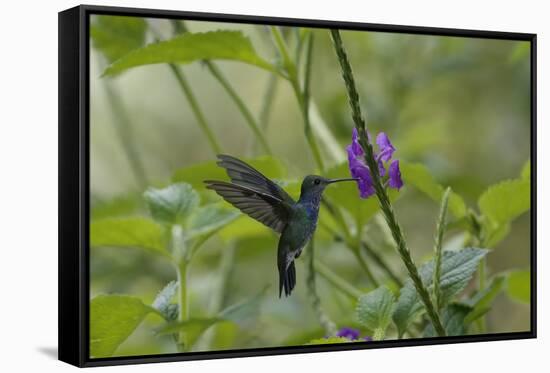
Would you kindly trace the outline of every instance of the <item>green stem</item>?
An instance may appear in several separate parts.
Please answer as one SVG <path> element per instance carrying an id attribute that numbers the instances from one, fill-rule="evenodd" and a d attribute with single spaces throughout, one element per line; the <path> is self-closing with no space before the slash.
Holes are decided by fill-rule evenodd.
<path id="1" fill-rule="evenodd" d="M 434 261 L 433 284 L 434 284 L 433 289 L 434 301 L 437 313 L 441 309 L 442 305 L 440 291 L 441 266 L 442 260 L 442 243 L 445 231 L 446 223 L 445 221 L 451 188 L 447 188 L 442 197 L 439 216 L 437 221 L 434 248 L 434 254 L 435 258 Z"/>
<path id="2" fill-rule="evenodd" d="M 217 154 L 222 153 L 221 148 L 203 113 L 199 106 L 198 102 L 191 88 L 183 74 L 175 64 L 168 64 L 177 81 L 185 95 L 196 118 L 199 125 L 206 136 L 214 153 Z"/>
<path id="3" fill-rule="evenodd" d="M 323 276 L 326 280 L 343 293 L 347 295 L 354 300 L 357 300 L 362 294 L 362 292 L 356 288 L 354 286 L 331 270 L 330 268 L 318 260 L 314 260 L 314 266 L 316 271 Z"/>
<path id="4" fill-rule="evenodd" d="M 304 86 L 303 91 L 300 95 L 299 82 L 297 75 L 294 77 L 295 81 L 292 85 L 301 107 L 302 114 L 304 122 L 304 132 L 316 163 L 321 173 L 324 173 L 324 165 L 319 148 L 314 135 L 311 130 L 311 125 L 309 112 L 310 98 L 310 87 L 313 46 L 313 35 L 310 32 L 307 43 L 307 51 L 304 74 Z"/>
<path id="5" fill-rule="evenodd" d="M 215 64 L 210 61 L 206 60 L 203 61 L 205 65 L 226 91 L 233 100 L 240 111 L 262 147 L 267 154 L 272 155 L 272 151 L 257 122 L 244 102 L 229 83 L 225 77 Z"/>
<path id="6" fill-rule="evenodd" d="M 352 117 L 359 134 L 359 142 L 365 152 L 365 160 L 371 171 L 374 186 L 376 193 L 382 212 L 391 231 L 398 252 L 407 270 L 424 305 L 435 330 L 439 336 L 445 336 L 445 331 L 438 314 L 431 300 L 429 292 L 423 284 L 417 268 L 413 260 L 398 222 L 386 190 L 381 180 L 373 148 L 367 138 L 365 122 L 362 115 L 359 100 L 352 71 L 338 30 L 331 30 L 332 37 L 336 53 L 342 70 L 342 74 L 348 94 L 349 101 L 352 113 Z"/>
<path id="7" fill-rule="evenodd" d="M 229 247 L 222 247 L 220 251 L 220 256 L 218 265 L 216 269 L 217 283 L 213 291 L 210 295 L 210 302 L 208 306 L 208 311 L 210 315 L 216 315 L 224 308 L 227 291 L 233 270 L 235 261 L 235 246 L 232 242 Z M 200 346 L 196 347 L 200 350 L 202 349 L 213 348 L 212 344 L 216 335 L 218 332 L 218 325 L 214 325 L 203 334 L 200 340 Z"/>
<path id="8" fill-rule="evenodd" d="M 379 341 L 384 340 L 385 336 L 385 329 L 381 328 L 375 328 L 373 332 L 373 337 L 372 337 L 374 341 Z"/>
<path id="9" fill-rule="evenodd" d="M 473 211 L 469 211 L 469 218 L 471 226 L 472 233 L 474 241 L 474 245 L 481 247 L 485 246 L 486 239 L 484 230 L 479 218 Z M 482 292 L 486 288 L 487 272 L 487 264 L 486 259 L 484 256 L 479 263 L 477 270 L 478 292 Z M 486 315 L 482 315 L 477 321 L 476 319 L 476 324 L 480 333 L 486 333 Z"/>
<path id="10" fill-rule="evenodd" d="M 368 244 L 364 241 L 362 241 L 361 244 L 362 247 L 366 252 L 377 264 L 394 282 L 398 287 L 402 287 L 403 283 L 401 280 L 394 272 L 391 268 L 379 254 Z"/>
<path id="11" fill-rule="evenodd" d="M 269 78 L 262 101 L 262 104 L 260 112 L 259 117 L 260 124 L 263 130 L 266 130 L 268 126 L 269 120 L 274 99 L 277 88 L 278 78 L 276 74 L 272 73 Z"/>
<path id="12" fill-rule="evenodd" d="M 334 205 L 326 195 L 324 195 L 321 202 L 325 207 L 329 213 L 335 220 L 342 230 L 344 234 L 346 242 L 347 244 L 347 240 L 351 240 L 352 235 L 349 229 L 342 213 L 340 209 Z M 333 231 L 332 231 L 335 236 L 337 234 Z"/>
<path id="13" fill-rule="evenodd" d="M 214 133 L 210 127 L 188 82 L 183 73 L 176 64 L 168 64 L 168 65 L 184 94 L 202 131 L 207 138 L 211 148 L 215 154 L 223 153 Z M 180 22 L 174 20 L 172 24 L 174 28 L 174 33 L 177 34 L 185 31 L 185 26 Z M 160 40 L 160 34 L 151 28 L 155 38 Z"/>
<path id="14" fill-rule="evenodd" d="M 378 287 L 379 283 L 375 278 L 366 260 L 361 255 L 358 248 L 359 246 L 352 243 L 352 238 L 340 210 L 334 208 L 329 202 L 323 201 L 326 203 L 326 207 L 329 212 L 337 222 L 342 227 L 345 237 L 343 237 L 338 234 L 331 228 L 321 221 L 320 220 L 320 225 L 331 234 L 337 240 L 344 242 L 347 248 L 349 248 L 352 252 L 365 272 L 369 280 L 373 285 L 374 287 Z M 390 277 L 395 276 L 379 256 L 377 256 L 378 264 L 383 263 L 382 269 L 385 271 L 389 271 Z M 366 243 L 362 242 L 361 241 L 360 246 L 366 246 Z M 400 284 L 401 283 L 398 278 L 396 283 Z"/>
<path id="15" fill-rule="evenodd" d="M 119 95 L 115 93 L 110 81 L 106 80 L 104 86 L 108 101 L 115 116 L 114 125 L 115 130 L 124 150 L 127 159 L 134 176 L 140 188 L 144 188 L 148 183 L 144 167 L 138 152 L 135 146 L 134 135 L 131 130 L 131 123 L 127 113 L 124 108 Z"/>
<path id="16" fill-rule="evenodd" d="M 259 127 L 259 126 L 247 106 L 228 81 L 216 65 L 211 60 L 202 60 L 203 63 L 214 77 L 222 86 L 230 96 L 245 119 L 245 120 L 251 129 L 266 153 L 270 155 L 273 154 L 268 143 Z M 183 21 L 172 20 L 172 25 L 176 34 L 185 32 L 189 32 Z"/>
<path id="17" fill-rule="evenodd" d="M 189 320 L 189 309 L 187 284 L 188 276 L 189 255 L 188 248 L 185 243 L 181 226 L 177 225 L 172 225 L 170 232 L 171 235 L 170 240 L 172 248 L 172 255 L 176 269 L 178 286 L 178 304 L 179 306 L 178 321 L 183 322 Z M 181 330 L 178 334 L 177 348 L 180 353 L 190 349 L 185 331 Z"/>
<path id="18" fill-rule="evenodd" d="M 379 287 L 379 283 L 374 276 L 367 262 L 366 262 L 359 249 L 359 246 L 354 244 L 350 246 L 351 245 L 348 243 L 354 255 L 358 261 L 363 270 L 364 270 L 367 277 L 369 281 L 373 286 L 375 288 Z"/>
<path id="19" fill-rule="evenodd" d="M 316 272 L 314 266 L 314 241 L 312 238 L 306 251 L 306 256 L 308 272 L 307 275 L 307 282 L 308 292 L 313 308 L 322 327 L 324 328 L 326 335 L 331 336 L 336 335 L 337 331 L 335 323 L 332 321 L 322 308 L 320 297 L 317 290 L 316 279 Z"/>
<path id="20" fill-rule="evenodd" d="M 285 42 L 283 37 L 279 30 L 277 26 L 271 26 L 271 31 L 279 52 L 282 58 L 283 65 L 291 80 L 296 80 L 297 73 L 295 64 L 292 61 Z"/>
<path id="21" fill-rule="evenodd" d="M 282 57 L 284 66 L 293 90 L 298 102 L 304 123 L 304 134 L 313 156 L 315 162 L 321 173 L 324 172 L 324 165 L 318 145 L 314 136 L 311 131 L 311 126 L 309 114 L 309 108 L 310 94 L 309 92 L 312 60 L 313 42 L 313 37 L 311 33 L 308 38 L 308 42 L 304 76 L 304 85 L 303 92 L 300 87 L 300 83 L 295 63 L 291 59 L 285 42 L 277 27 L 272 27 L 271 29 L 277 46 Z"/>
<path id="22" fill-rule="evenodd" d="M 179 310 L 178 321 L 181 322 L 187 321 L 189 318 L 189 312 L 188 293 L 187 286 L 188 266 L 188 262 L 182 259 L 177 265 L 177 280 L 179 285 L 178 289 L 178 298 Z M 185 331 L 179 331 L 178 340 L 178 348 L 179 352 L 183 352 L 189 349 L 187 337 Z"/>
<path id="23" fill-rule="evenodd" d="M 478 286 L 480 291 L 484 290 L 486 286 L 486 260 L 484 259 L 478 263 L 479 282 Z"/>
<path id="24" fill-rule="evenodd" d="M 487 270 L 486 258 L 484 256 L 478 264 L 478 292 L 482 292 L 486 288 Z M 477 323 L 480 333 L 485 333 L 487 328 L 486 321 L 486 315 L 482 315 L 477 321 Z"/>

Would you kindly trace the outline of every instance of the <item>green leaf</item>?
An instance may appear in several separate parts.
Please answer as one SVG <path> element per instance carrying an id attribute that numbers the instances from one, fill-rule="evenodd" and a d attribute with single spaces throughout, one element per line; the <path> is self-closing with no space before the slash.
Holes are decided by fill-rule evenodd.
<path id="1" fill-rule="evenodd" d="M 104 75 L 110 75 L 117 74 L 128 69 L 146 65 L 164 63 L 186 64 L 207 59 L 214 60 L 218 59 L 238 61 L 253 65 L 271 71 L 276 71 L 275 67 L 257 55 L 248 37 L 244 36 L 242 32 L 234 31 L 220 30 L 202 33 L 184 33 L 171 39 L 150 44 L 126 54 L 112 64 L 104 71 Z"/>
<path id="2" fill-rule="evenodd" d="M 472 277 L 477 268 L 480 261 L 489 251 L 485 249 L 470 248 L 466 248 L 456 252 L 444 252 L 442 264 L 441 289 L 441 293 L 443 304 L 445 304 L 464 289 Z M 433 262 L 430 262 L 430 266 L 426 270 L 432 277 L 433 266 Z"/>
<path id="3" fill-rule="evenodd" d="M 530 179 L 516 179 L 504 181 L 489 187 L 480 197 L 478 203 L 481 213 L 489 219 L 493 227 L 497 227 L 510 222 L 517 217 L 530 209 Z"/>
<path id="4" fill-rule="evenodd" d="M 186 225 L 187 230 L 186 234 L 188 238 L 196 238 L 194 237 L 210 234 L 222 228 L 235 220 L 240 214 L 238 210 L 225 208 L 220 204 L 210 204 L 208 205 L 199 207 L 195 211 L 189 218 Z"/>
<path id="5" fill-rule="evenodd" d="M 467 315 L 471 312 L 471 307 L 463 304 L 451 304 L 444 308 L 442 312 L 442 323 L 445 329 L 447 336 L 458 336 L 466 334 L 466 325 L 465 319 Z M 430 322 L 427 326 L 424 331 L 424 337 L 436 337 L 437 335 L 434 330 L 433 326 Z"/>
<path id="6" fill-rule="evenodd" d="M 373 339 L 377 340 L 381 340 L 385 337 L 385 332 L 391 321 L 395 305 L 395 298 L 391 291 L 386 286 L 381 286 L 375 290 L 361 296 L 358 301 L 356 312 L 359 322 L 365 326 L 365 327 L 374 331 Z"/>
<path id="7" fill-rule="evenodd" d="M 494 227 L 490 227 L 486 230 L 485 247 L 489 248 L 493 248 L 505 238 L 507 237 L 510 232 L 511 228 L 511 223 L 507 223 Z"/>
<path id="8" fill-rule="evenodd" d="M 132 217 L 128 218 L 113 218 L 103 219 L 95 221 L 90 224 L 90 245 L 93 247 L 126 247 L 146 249 L 153 253 L 165 256 L 170 256 L 165 248 L 167 243 L 164 237 L 162 227 L 149 219 L 141 217 Z"/>
<path id="9" fill-rule="evenodd" d="M 177 312 L 174 316 L 174 306 L 178 306 L 172 303 L 172 298 L 176 295 L 178 288 L 178 283 L 175 281 L 171 281 L 158 293 L 155 299 L 152 304 L 152 307 L 157 310 L 163 315 L 166 320 L 174 320 L 177 316 Z"/>
<path id="10" fill-rule="evenodd" d="M 440 285 L 441 303 L 443 305 L 447 304 L 450 300 L 464 289 L 472 277 L 480 260 L 488 253 L 488 249 L 466 248 L 455 252 L 453 251 L 443 251 L 442 260 Z M 393 315 L 393 319 L 398 328 L 399 335 L 402 336 L 412 322 L 424 311 L 424 307 L 417 293 L 412 280 L 408 279 L 400 292 L 395 311 Z M 425 286 L 431 290 L 433 277 L 434 261 L 432 260 L 420 267 L 419 272 Z"/>
<path id="11" fill-rule="evenodd" d="M 464 303 L 473 309 L 468 314 L 465 320 L 464 319 L 465 324 L 469 324 L 485 314 L 490 308 L 492 303 L 504 288 L 507 276 L 503 275 L 498 275 L 493 277 L 489 285 L 481 291 L 477 293 L 470 299 Z"/>
<path id="12" fill-rule="evenodd" d="M 226 321 L 215 317 L 210 318 L 192 318 L 186 321 L 175 322 L 171 322 L 167 323 L 161 327 L 156 330 L 157 334 L 162 335 L 178 333 L 178 332 L 183 331 L 185 332 L 186 338 L 189 348 L 194 345 L 198 338 L 209 328 L 215 324 L 221 322 Z"/>
<path id="13" fill-rule="evenodd" d="M 405 286 L 400 290 L 400 294 L 398 298 L 392 318 L 398 329 L 399 338 L 401 338 L 408 328 L 411 323 L 424 311 L 424 307 L 419 298 L 414 286 L 410 286 L 408 281 Z"/>
<path id="14" fill-rule="evenodd" d="M 327 338 L 321 338 L 312 340 L 307 343 L 309 345 L 321 345 L 326 344 L 345 343 L 352 342 L 351 340 L 344 337 L 329 337 Z"/>
<path id="15" fill-rule="evenodd" d="M 208 162 L 202 163 L 179 169 L 173 174 L 172 179 L 173 182 L 184 182 L 189 184 L 194 188 L 198 190 L 205 189 L 204 180 L 212 179 L 219 180 L 227 180 L 227 175 L 224 169 L 218 166 L 216 161 L 210 161 Z M 286 171 L 283 165 L 277 159 L 270 157 L 260 157 L 262 158 L 250 159 L 244 159 L 244 161 L 261 172 L 263 174 L 271 179 L 281 179 L 286 177 Z"/>
<path id="16" fill-rule="evenodd" d="M 531 175 L 531 162 L 529 159 L 524 165 L 522 168 L 520 175 L 521 179 L 530 179 Z"/>
<path id="17" fill-rule="evenodd" d="M 435 201 L 439 203 L 443 195 L 445 188 L 436 181 L 426 166 L 420 164 L 401 162 L 400 167 L 405 186 L 406 185 L 411 185 Z M 464 201 L 461 196 L 452 191 L 449 200 L 449 208 L 455 218 L 460 218 L 466 215 L 467 209 Z"/>
<path id="18" fill-rule="evenodd" d="M 143 194 L 152 216 L 158 222 L 170 224 L 181 223 L 199 204 L 200 198 L 197 192 L 193 189 L 191 185 L 184 183 L 177 183 L 161 189 L 150 188 Z"/>
<path id="19" fill-rule="evenodd" d="M 93 17 L 94 21 L 90 27 L 90 36 L 93 43 L 93 47 L 100 51 L 105 57 L 109 63 L 111 63 L 131 51 L 142 46 L 145 41 L 145 34 L 147 27 L 145 19 L 138 17 L 97 15 Z"/>
<path id="20" fill-rule="evenodd" d="M 123 295 L 100 295 L 90 300 L 90 355 L 95 358 L 112 356 L 118 346 L 128 338 L 148 314 L 152 312 L 157 313 L 154 309 L 144 304 L 139 298 Z"/>
<path id="21" fill-rule="evenodd" d="M 518 301 L 524 303 L 529 304 L 531 297 L 531 274 L 529 270 L 523 270 L 521 271 L 515 271 L 510 273 L 508 279 L 507 289 L 507 293 L 510 298 Z"/>

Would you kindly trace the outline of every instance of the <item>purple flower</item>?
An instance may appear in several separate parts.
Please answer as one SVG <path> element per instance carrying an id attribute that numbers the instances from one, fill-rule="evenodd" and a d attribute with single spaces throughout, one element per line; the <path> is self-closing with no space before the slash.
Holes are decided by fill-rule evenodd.
<path id="1" fill-rule="evenodd" d="M 365 161 L 364 157 L 365 153 L 358 140 L 358 133 L 355 127 L 352 133 L 352 143 L 345 148 L 347 149 L 349 169 L 352 177 L 357 179 L 358 186 L 361 198 L 367 198 L 376 193 L 375 190 L 371 172 Z M 380 151 L 374 154 L 378 165 L 380 177 L 384 178 L 387 174 L 387 185 L 391 188 L 400 189 L 403 185 L 398 160 L 393 160 L 389 165 L 386 173 L 386 165 L 392 158 L 393 154 L 396 150 L 389 138 L 383 131 L 376 136 L 376 142 Z M 371 142 L 370 137 L 367 133 L 368 141 Z"/>
<path id="2" fill-rule="evenodd" d="M 403 185 L 403 182 L 401 177 L 401 173 L 399 167 L 399 160 L 393 160 L 390 165 L 389 168 L 389 181 L 388 183 L 389 187 L 394 188 L 399 190 Z"/>
<path id="3" fill-rule="evenodd" d="M 377 136 L 376 142 L 380 150 L 380 152 L 377 157 L 377 159 L 379 159 L 385 162 L 386 162 L 391 159 L 392 156 L 395 150 L 388 137 L 384 132 L 380 132 Z"/>
<path id="4" fill-rule="evenodd" d="M 336 335 L 338 337 L 343 337 L 351 340 L 355 340 L 359 339 L 360 333 L 360 331 L 352 328 L 346 327 L 344 327 L 340 329 Z"/>

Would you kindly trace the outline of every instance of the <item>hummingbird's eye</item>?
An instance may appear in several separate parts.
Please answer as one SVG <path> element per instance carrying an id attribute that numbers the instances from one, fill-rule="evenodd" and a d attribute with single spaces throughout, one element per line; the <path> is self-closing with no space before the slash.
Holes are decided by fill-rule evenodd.
<path id="1" fill-rule="evenodd" d="M 318 178 L 314 180 L 314 184 L 317 185 L 319 185 L 321 181 L 320 182 L 320 178 L 319 180 Z"/>

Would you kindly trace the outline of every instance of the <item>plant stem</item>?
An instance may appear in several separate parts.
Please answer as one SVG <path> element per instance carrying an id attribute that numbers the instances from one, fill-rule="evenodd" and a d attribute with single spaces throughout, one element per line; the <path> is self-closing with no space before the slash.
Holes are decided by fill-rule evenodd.
<path id="1" fill-rule="evenodd" d="M 114 88 L 109 80 L 104 80 L 104 85 L 106 94 L 113 113 L 115 116 L 114 127 L 131 169 L 140 189 L 144 188 L 148 183 L 144 167 L 138 152 L 135 146 L 133 134 L 131 130 L 131 124 L 127 113 L 124 108 L 119 94 L 115 93 Z"/>
<path id="2" fill-rule="evenodd" d="M 229 83 L 217 66 L 213 63 L 205 59 L 204 64 L 223 87 L 233 100 L 240 111 L 262 147 L 267 154 L 272 155 L 272 151 L 257 122 L 244 102 Z"/>
<path id="3" fill-rule="evenodd" d="M 296 67 L 290 58 L 290 55 L 287 48 L 283 37 L 279 30 L 277 26 L 271 26 L 271 30 L 274 40 L 282 59 L 283 64 L 289 76 L 289 78 L 292 77 L 291 80 L 296 80 Z"/>
<path id="4" fill-rule="evenodd" d="M 282 57 L 283 63 L 293 90 L 298 102 L 304 123 L 304 134 L 313 156 L 315 162 L 321 173 L 324 172 L 324 166 L 320 151 L 315 138 L 311 131 L 311 125 L 309 115 L 309 105 L 310 95 L 309 91 L 311 71 L 313 44 L 313 35 L 309 34 L 304 76 L 304 87 L 302 91 L 297 73 L 297 69 L 295 64 L 291 59 L 285 42 L 277 27 L 272 27 L 271 29 L 276 44 Z"/>
<path id="5" fill-rule="evenodd" d="M 168 65 L 189 103 L 195 117 L 201 129 L 207 138 L 211 148 L 215 154 L 223 153 L 222 152 L 221 148 L 203 113 L 193 92 L 183 73 L 176 64 L 170 63 Z M 185 31 L 184 26 L 175 20 L 172 24 L 174 28 L 175 34 Z M 158 40 L 160 39 L 160 34 L 151 28 L 155 38 Z"/>
<path id="6" fill-rule="evenodd" d="M 369 280 L 374 287 L 378 287 L 379 283 L 373 275 L 372 271 L 369 266 L 367 262 L 361 255 L 359 248 L 362 245 L 367 245 L 361 242 L 359 245 L 354 244 L 350 233 L 344 220 L 339 209 L 335 209 L 332 205 L 327 202 L 326 205 L 328 211 L 339 224 L 344 232 L 345 237 L 343 237 L 338 234 L 332 229 L 325 224 L 321 222 L 320 223 L 323 227 L 333 235 L 335 239 L 344 242 L 347 248 L 349 248 L 352 252 L 365 272 Z M 387 271 L 391 271 L 387 265 L 381 269 Z M 382 259 L 378 256 L 379 262 L 383 260 Z M 391 275 L 395 276 L 392 272 L 391 274 Z"/>
<path id="7" fill-rule="evenodd" d="M 324 172 L 324 165 L 318 145 L 314 136 L 311 130 L 311 125 L 309 113 L 310 95 L 310 87 L 313 46 L 313 34 L 310 33 L 307 41 L 307 51 L 304 74 L 304 85 L 303 92 L 301 95 L 302 99 L 300 100 L 299 80 L 297 76 L 293 77 L 296 79 L 295 84 L 293 84 L 294 90 L 299 102 L 301 101 L 301 107 L 304 123 L 304 132 L 309 145 L 317 165 L 321 172 Z"/>
<path id="8" fill-rule="evenodd" d="M 189 310 L 188 295 L 187 286 L 188 264 L 183 258 L 177 265 L 177 280 L 179 285 L 178 296 L 179 311 L 178 320 L 179 322 L 183 322 L 188 320 L 189 316 Z M 178 337 L 178 348 L 179 352 L 183 352 L 189 349 L 186 333 L 184 331 L 180 331 Z"/>
<path id="9" fill-rule="evenodd" d="M 259 118 L 260 124 L 263 130 L 267 129 L 269 123 L 269 119 L 275 95 L 277 88 L 278 78 L 276 74 L 272 73 L 269 77 L 265 91 L 263 96 L 261 109 L 260 111 Z"/>
<path id="10" fill-rule="evenodd" d="M 433 293 L 436 310 L 438 313 L 442 306 L 440 292 L 441 265 L 442 261 L 442 242 L 446 226 L 446 222 L 445 222 L 449 198 L 451 189 L 447 187 L 442 197 L 439 216 L 437 221 L 434 248 L 434 253 L 435 257 L 434 261 L 433 284 Z"/>
<path id="11" fill-rule="evenodd" d="M 308 268 L 307 279 L 308 294 L 310 298 L 313 308 L 322 327 L 324 328 L 326 335 L 331 336 L 336 335 L 337 331 L 335 323 L 332 321 L 322 308 L 320 297 L 317 290 L 316 279 L 316 272 L 314 266 L 314 241 L 312 238 L 306 251 L 307 267 Z"/>
<path id="12" fill-rule="evenodd" d="M 268 143 L 263 134 L 259 126 L 247 106 L 228 81 L 216 65 L 211 60 L 202 60 L 203 63 L 214 77 L 223 87 L 232 99 L 243 116 L 259 142 L 267 154 L 271 155 L 272 153 Z M 172 20 L 172 25 L 176 34 L 185 32 L 189 32 L 183 21 Z"/>
<path id="13" fill-rule="evenodd" d="M 472 233 L 475 240 L 475 245 L 481 247 L 485 246 L 486 239 L 484 230 L 480 221 L 476 214 L 472 211 L 470 211 L 470 221 Z M 486 285 L 487 272 L 486 257 L 483 257 L 480 261 L 477 268 L 478 292 L 481 292 L 485 289 Z M 479 333 L 486 333 L 486 315 L 482 315 L 477 321 L 476 319 L 476 324 L 479 330 Z"/>
<path id="14" fill-rule="evenodd" d="M 320 274 L 329 282 L 335 287 L 351 298 L 357 300 L 362 294 L 362 292 L 356 288 L 346 280 L 342 278 L 334 272 L 327 266 L 318 260 L 314 260 L 314 267 L 316 271 Z"/>
<path id="15" fill-rule="evenodd" d="M 189 320 L 189 308 L 187 283 L 189 259 L 189 254 L 183 238 L 183 232 L 180 225 L 173 225 L 171 228 L 171 237 L 172 255 L 176 269 L 178 286 L 178 304 L 179 306 L 178 321 L 183 322 Z M 188 343 L 185 332 L 182 329 L 178 334 L 177 348 L 179 352 L 183 352 L 189 349 Z"/>
<path id="16" fill-rule="evenodd" d="M 366 252 L 377 264 L 395 283 L 398 287 L 402 287 L 403 283 L 400 278 L 396 275 L 390 267 L 380 255 L 368 244 L 362 240 L 361 245 Z"/>
<path id="17" fill-rule="evenodd" d="M 176 79 L 184 93 L 188 101 L 200 127 L 207 138 L 214 153 L 217 154 L 222 153 L 221 148 L 203 113 L 199 106 L 198 102 L 187 81 L 183 74 L 178 67 L 174 64 L 169 64 L 169 66 Z"/>
<path id="18" fill-rule="evenodd" d="M 359 142 L 365 152 L 365 160 L 371 171 L 374 186 L 380 205 L 382 212 L 389 227 L 396 245 L 397 250 L 407 270 L 424 305 L 435 330 L 439 336 L 445 336 L 445 331 L 438 314 L 431 300 L 429 292 L 423 284 L 417 268 L 412 258 L 398 222 L 396 218 L 389 198 L 386 190 L 381 180 L 373 149 L 367 138 L 365 122 L 362 115 L 359 100 L 352 71 L 338 30 L 331 30 L 332 37 L 335 49 L 342 71 L 342 75 L 345 82 L 354 123 L 359 135 Z"/>
<path id="19" fill-rule="evenodd" d="M 373 332 L 373 337 L 372 337 L 374 341 L 379 341 L 384 340 L 385 336 L 385 330 L 382 328 L 375 328 Z"/>
<path id="20" fill-rule="evenodd" d="M 344 239 L 347 244 L 347 240 L 351 240 L 352 236 L 342 213 L 339 208 L 333 205 L 327 196 L 323 195 L 321 202 L 325 207 L 330 214 L 335 220 L 342 230 L 344 234 Z M 331 229 L 331 231 L 335 236 L 337 235 L 335 231 Z"/>
<path id="21" fill-rule="evenodd" d="M 486 285 L 487 270 L 486 259 L 484 256 L 478 264 L 478 291 L 481 292 L 485 289 Z M 485 333 L 487 328 L 486 323 L 486 315 L 482 315 L 477 321 L 477 324 L 480 330 L 480 333 Z"/>
<path id="22" fill-rule="evenodd" d="M 235 260 L 235 246 L 233 242 L 227 247 L 220 248 L 220 256 L 218 265 L 216 269 L 217 280 L 214 288 L 210 295 L 210 302 L 208 306 L 208 311 L 210 315 L 216 315 L 224 308 L 227 291 L 234 266 Z M 213 325 L 212 327 L 205 331 L 196 345 L 198 350 L 210 349 L 212 350 L 214 346 L 212 345 L 218 332 L 218 325 Z"/>
<path id="23" fill-rule="evenodd" d="M 375 288 L 379 287 L 379 283 L 374 276 L 367 262 L 366 262 L 359 249 L 360 245 L 353 244 L 352 246 L 351 244 L 351 249 L 354 255 L 360 264 L 363 270 L 364 270 L 369 281 L 373 286 Z"/>

